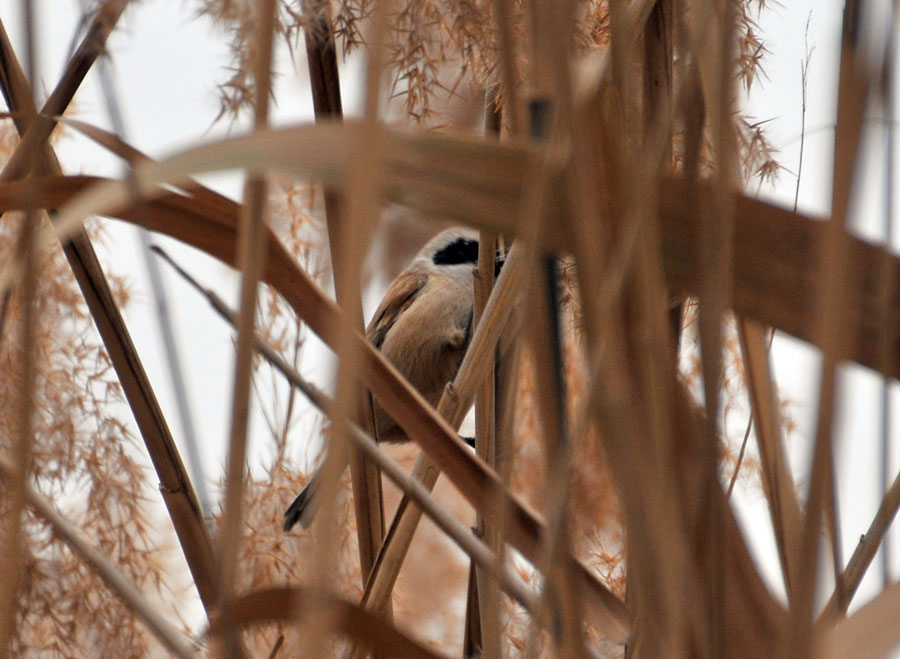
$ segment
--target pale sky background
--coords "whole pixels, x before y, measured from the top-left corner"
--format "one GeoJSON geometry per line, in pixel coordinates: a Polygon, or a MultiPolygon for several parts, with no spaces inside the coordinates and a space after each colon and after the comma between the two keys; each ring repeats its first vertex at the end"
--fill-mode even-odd
{"type": "MultiPolygon", "coordinates": [[[[215,84],[227,80],[227,35],[196,16],[193,3],[146,0],[130,7],[110,42],[111,68],[128,141],[157,159],[246,129],[246,124],[211,123],[219,110],[215,84]]],[[[821,217],[829,212],[832,149],[842,4],[836,0],[802,0],[771,6],[759,15],[759,29],[770,53],[762,63],[766,75],[744,102],[746,112],[757,120],[769,120],[766,133],[779,150],[778,159],[786,169],[776,186],[760,189],[760,196],[787,206],[792,205],[799,150],[801,96],[800,67],[807,51],[804,30],[809,16],[808,47],[815,49],[809,63],[807,134],[798,209],[821,217]]],[[[205,471],[210,480],[221,477],[230,420],[233,353],[232,333],[204,302],[163,268],[183,358],[205,471]]],[[[881,379],[863,368],[847,368],[837,456],[844,560],[867,528],[881,498],[878,422],[881,379]]],[[[181,434],[142,260],[136,256],[138,240],[132,228],[106,221],[109,241],[104,251],[109,269],[132,279],[137,297],[126,313],[127,322],[176,437],[181,434]]],[[[778,337],[773,348],[773,362],[780,387],[799,426],[789,441],[790,457],[804,491],[819,365],[814,351],[800,342],[778,337]]],[[[52,88],[64,67],[81,13],[80,0],[38,0],[38,48],[43,86],[52,88]]],[[[853,226],[869,239],[880,240],[884,191],[884,124],[871,117],[867,124],[865,187],[854,207],[853,226]]],[[[312,111],[302,42],[292,63],[285,48],[280,51],[274,122],[280,124],[312,120],[312,111]]],[[[758,557],[771,576],[777,568],[766,504],[760,492],[739,487],[736,491],[741,517],[758,557]]],[[[235,301],[237,279],[229,269],[196,251],[163,238],[155,238],[204,283],[235,301]]],[[[81,137],[64,138],[56,148],[67,171],[118,176],[123,171],[118,161],[81,137]]],[[[110,127],[96,73],[93,69],[75,100],[75,116],[90,123],[110,127]]],[[[0,0],[0,14],[18,52],[23,53],[18,0],[0,0]]],[[[871,19],[870,41],[874,48],[882,41],[891,22],[884,18],[889,2],[871,3],[881,15],[871,19]]],[[[344,71],[344,108],[350,115],[359,107],[359,86],[346,82],[355,76],[344,71]]],[[[880,588],[880,571],[873,567],[853,605],[858,607],[880,588]]],[[[891,479],[900,461],[900,420],[895,399],[891,479]]],[[[220,175],[203,180],[233,194],[239,189],[236,177],[220,175]]],[[[900,552],[893,551],[893,569],[900,574],[900,552]]],[[[251,434],[265,430],[258,423],[251,434]]],[[[359,61],[349,67],[358,73],[359,61]]]]}

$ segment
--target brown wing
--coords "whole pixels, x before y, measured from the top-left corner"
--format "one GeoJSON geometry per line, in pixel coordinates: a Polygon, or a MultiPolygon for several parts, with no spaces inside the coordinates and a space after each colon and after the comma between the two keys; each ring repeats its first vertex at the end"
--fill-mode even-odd
{"type": "Polygon", "coordinates": [[[397,276],[392,282],[375,312],[366,332],[368,338],[379,351],[387,333],[394,324],[400,313],[412,303],[418,293],[427,281],[427,276],[422,273],[407,271],[397,276]]]}

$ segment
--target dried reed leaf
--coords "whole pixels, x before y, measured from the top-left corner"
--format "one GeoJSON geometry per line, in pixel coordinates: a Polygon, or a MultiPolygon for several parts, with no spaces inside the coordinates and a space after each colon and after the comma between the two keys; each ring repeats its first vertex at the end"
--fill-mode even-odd
{"type": "MultiPolygon", "coordinates": [[[[758,200],[736,194],[735,256],[734,289],[730,305],[734,311],[763,325],[771,326],[814,345],[818,345],[813,310],[814,293],[817,279],[813,265],[825,231],[823,223],[758,200]]],[[[836,359],[854,361],[891,377],[900,377],[900,345],[886,347],[895,358],[889,365],[878,355],[884,340],[883,324],[900,322],[900,300],[887,309],[877,300],[877,273],[870,264],[885,256],[890,260],[891,280],[900,281],[900,262],[881,248],[847,235],[847,260],[841,273],[848,291],[845,305],[841,311],[841,321],[854,339],[851,344],[839,347],[836,359]]],[[[669,283],[674,288],[692,292],[698,289],[696,234],[699,230],[681,180],[663,177],[660,190],[660,212],[663,263],[669,283]]],[[[701,187],[700,197],[708,193],[701,187]]]]}
{"type": "MultiPolygon", "coordinates": [[[[445,217],[450,216],[481,226],[500,228],[515,214],[521,191],[528,182],[529,166],[533,152],[525,148],[485,144],[474,140],[426,136],[410,136],[397,133],[390,136],[391,150],[386,153],[385,193],[389,199],[408,203],[421,210],[445,217]],[[471,189],[470,194],[460,197],[458,189],[471,189]]],[[[118,182],[109,182],[88,190],[61,209],[56,222],[57,232],[64,238],[89,214],[102,213],[104,208],[125,206],[134,194],[153,197],[161,184],[184,185],[190,176],[203,172],[242,168],[260,172],[272,169],[299,176],[313,177],[328,185],[340,186],[347,183],[346,177],[353,159],[358,135],[366,130],[365,126],[349,123],[338,125],[303,126],[291,129],[263,131],[192,150],[166,161],[141,163],[135,170],[133,180],[118,182]]],[[[3,286],[7,285],[10,273],[4,273],[3,286]]]]}
{"type": "Polygon", "coordinates": [[[89,123],[83,121],[62,116],[54,116],[53,120],[74,129],[109,151],[117,155],[127,162],[133,165],[142,161],[147,161],[151,158],[128,143],[119,136],[111,132],[89,123]]]}
{"type": "MultiPolygon", "coordinates": [[[[810,295],[816,282],[809,266],[823,232],[822,223],[770,204],[736,194],[735,267],[734,291],[730,306],[734,311],[815,345],[810,295]]],[[[849,254],[845,275],[851,293],[843,315],[849,334],[858,337],[838,358],[857,362],[890,377],[900,377],[900,345],[888,349],[899,358],[886,365],[880,354],[885,335],[880,329],[886,323],[900,323],[900,301],[891,305],[880,304],[877,298],[876,274],[869,265],[875,259],[886,258],[891,280],[900,281],[900,260],[879,247],[848,236],[849,254]]],[[[697,289],[696,225],[685,192],[684,181],[664,176],[660,181],[661,231],[664,269],[671,287],[691,292],[697,289]]],[[[233,212],[233,202],[207,190],[191,187],[192,199],[170,193],[160,195],[161,206],[179,207],[193,216],[193,221],[180,229],[163,213],[147,219],[148,228],[175,235],[229,263],[233,263],[233,254],[217,235],[205,235],[206,229],[220,234],[229,225],[222,218],[233,212]]],[[[46,207],[61,206],[75,194],[86,189],[88,181],[117,190],[116,196],[106,201],[105,193],[85,205],[92,209],[126,207],[129,201],[124,184],[87,177],[65,177],[38,183],[38,196],[46,207]]],[[[2,210],[22,208],[24,188],[15,182],[2,186],[2,210]]],[[[516,226],[506,218],[494,218],[485,228],[497,226],[507,235],[515,235],[516,226]]],[[[7,270],[0,281],[5,289],[14,277],[14,270],[7,270]]],[[[561,248],[558,237],[546,247],[561,248]]]]}
{"type": "Polygon", "coordinates": [[[764,491],[769,501],[770,512],[787,593],[791,598],[793,581],[797,574],[797,567],[794,563],[799,555],[801,511],[785,450],[779,402],[773,376],[769,367],[767,343],[762,328],[751,321],[739,320],[738,327],[752,412],[758,440],[764,491]]]}

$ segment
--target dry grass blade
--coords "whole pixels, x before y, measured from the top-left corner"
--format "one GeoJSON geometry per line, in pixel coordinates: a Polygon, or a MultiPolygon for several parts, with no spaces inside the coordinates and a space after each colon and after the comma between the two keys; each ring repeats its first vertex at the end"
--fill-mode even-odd
{"type": "Polygon", "coordinates": [[[65,125],[81,133],[109,151],[117,155],[130,164],[134,165],[142,161],[149,161],[150,157],[126,142],[119,136],[92,124],[62,116],[54,116],[54,121],[65,125]]]}
{"type": "MultiPolygon", "coordinates": [[[[30,483],[24,483],[25,495],[29,505],[33,508],[52,525],[55,533],[96,572],[118,596],[122,598],[147,625],[168,650],[180,657],[192,657],[195,653],[191,644],[169,623],[158,613],[154,605],[142,596],[135,586],[111,563],[103,552],[93,546],[74,525],[63,517],[48,500],[33,488],[30,483]]],[[[5,479],[13,478],[18,470],[4,458],[0,458],[0,475],[5,479]]]]}
{"type": "MultiPolygon", "coordinates": [[[[825,233],[823,223],[766,203],[736,194],[734,285],[730,306],[736,313],[820,347],[821,339],[816,332],[813,300],[817,284],[814,264],[825,233]]],[[[877,273],[870,265],[885,256],[889,262],[890,280],[900,282],[900,261],[883,249],[845,234],[847,257],[841,275],[847,290],[846,303],[841,311],[841,319],[852,342],[837,347],[836,359],[853,361],[890,377],[900,377],[900,343],[885,347],[894,357],[887,365],[879,352],[886,344],[882,324],[900,323],[900,295],[887,307],[878,300],[877,273]]],[[[698,286],[696,234],[699,230],[682,180],[663,177],[660,191],[662,257],[667,279],[671,286],[693,292],[698,286]]],[[[701,204],[707,192],[702,186],[699,192],[701,204]]]]}
{"type": "MultiPolygon", "coordinates": [[[[437,659],[441,656],[426,648],[364,610],[358,606],[321,592],[314,592],[298,587],[283,587],[257,591],[243,596],[235,601],[232,616],[227,623],[245,626],[276,621],[289,622],[299,617],[327,616],[335,622],[334,632],[352,637],[354,641],[373,651],[391,656],[425,659],[437,659]]],[[[215,619],[211,622],[210,633],[222,632],[222,623],[215,619]]]]}
{"type": "MultiPolygon", "coordinates": [[[[219,603],[226,615],[230,615],[230,604],[238,579],[238,559],[244,534],[245,476],[251,381],[253,373],[252,357],[255,332],[259,280],[264,267],[267,233],[267,182],[263,174],[249,177],[244,184],[244,201],[237,243],[237,258],[241,274],[240,312],[237,324],[238,337],[235,362],[229,449],[227,454],[225,488],[222,526],[217,538],[217,552],[219,575],[219,603]]],[[[256,95],[255,129],[262,129],[267,125],[272,61],[272,45],[276,5],[274,0],[265,0],[256,6],[259,25],[259,46],[254,77],[256,95]]],[[[224,640],[230,656],[241,656],[241,645],[236,634],[227,628],[224,640]]]]}
{"type": "Polygon", "coordinates": [[[900,475],[898,475],[885,494],[877,512],[865,535],[860,541],[839,578],[840,582],[819,617],[818,625],[827,624],[846,611],[867,570],[875,556],[886,532],[900,507],[900,475]],[[837,596],[840,592],[842,597],[837,596]]]}
{"type": "MultiPolygon", "coordinates": [[[[70,237],[87,215],[128,204],[135,193],[146,196],[158,194],[160,184],[180,185],[189,182],[189,176],[203,172],[245,167],[253,171],[281,171],[288,174],[317,177],[325,184],[346,185],[358,137],[369,129],[362,125],[343,124],[257,132],[253,135],[199,148],[165,161],[143,163],[135,171],[133,180],[107,183],[85,191],[61,210],[56,223],[57,231],[62,238],[70,237]]],[[[518,203],[517,194],[529,181],[529,149],[485,144],[466,139],[403,136],[385,132],[383,139],[391,141],[385,177],[385,193],[391,198],[408,201],[424,211],[430,210],[439,216],[449,214],[458,197],[456,185],[478,186],[479,190],[465,198],[472,202],[490,200],[490,208],[478,210],[472,222],[488,227],[505,225],[497,218],[512,215],[518,203]],[[426,161],[430,164],[425,183],[417,172],[426,161]],[[503,181],[486,183],[492,176],[503,181]],[[494,210],[501,211],[501,216],[492,215],[494,210]]],[[[0,288],[6,289],[20,267],[11,263],[0,275],[0,288]]]]}
{"type": "MultiPolygon", "coordinates": [[[[823,235],[823,224],[767,203],[736,195],[735,278],[731,308],[742,315],[816,345],[811,300],[816,281],[810,266],[823,235]]],[[[855,341],[837,354],[838,358],[853,361],[891,377],[900,377],[900,345],[887,348],[896,358],[886,364],[881,354],[886,336],[880,329],[884,323],[900,324],[900,292],[896,297],[898,302],[887,305],[877,299],[876,274],[869,265],[875,260],[885,259],[891,280],[900,282],[900,259],[879,247],[847,235],[848,258],[843,274],[850,295],[842,317],[855,341]]],[[[669,285],[689,291],[696,291],[698,270],[696,258],[695,224],[683,181],[663,176],[660,191],[662,253],[663,263],[669,285]]],[[[202,206],[202,212],[192,212],[196,224],[176,228],[164,214],[147,220],[148,228],[175,235],[231,264],[234,255],[217,234],[230,231],[226,219],[233,210],[233,203],[214,193],[191,186],[192,200],[155,190],[165,205],[183,205],[187,213],[202,206]],[[204,229],[216,230],[216,234],[204,236],[204,229]]],[[[88,181],[106,189],[102,194],[94,193],[84,205],[84,212],[121,215],[130,200],[122,184],[89,177],[67,177],[38,183],[38,194],[46,207],[60,206],[88,190],[88,181]],[[118,191],[111,199],[108,190],[118,191]]],[[[2,187],[3,210],[21,208],[24,190],[19,184],[11,183],[2,187]]],[[[499,228],[513,236],[517,228],[512,222],[494,220],[486,226],[499,228]]],[[[2,281],[4,291],[18,274],[14,263],[3,272],[2,281]]],[[[562,247],[552,241],[547,247],[562,247]]],[[[700,198],[706,193],[701,185],[700,198]]],[[[182,182],[186,174],[176,177],[182,182]]]]}
{"type": "Polygon", "coordinates": [[[751,406],[758,441],[764,490],[768,501],[786,590],[790,599],[793,593],[792,585],[797,573],[796,561],[799,554],[801,512],[785,451],[781,428],[780,408],[774,381],[769,366],[768,351],[763,329],[750,321],[740,320],[738,327],[751,406]]]}
{"type": "MultiPolygon", "coordinates": [[[[807,342],[817,344],[811,300],[815,284],[814,270],[810,267],[823,234],[823,226],[798,214],[735,194],[734,285],[729,305],[733,310],[764,325],[775,327],[807,342]]],[[[534,165],[530,148],[478,143],[463,138],[452,147],[450,137],[410,136],[391,133],[392,155],[389,194],[396,199],[405,199],[421,211],[448,214],[460,195],[440,182],[448,170],[468,170],[482,192],[473,192],[473,209],[486,196],[491,198],[481,212],[471,212],[467,219],[476,226],[513,236],[520,230],[515,221],[519,196],[534,165]],[[412,161],[421,156],[419,181],[429,181],[430,195],[414,191],[413,177],[405,175],[399,161],[412,161]],[[485,186],[497,170],[502,170],[503,185],[485,186]]],[[[156,182],[183,183],[191,174],[240,167],[244,164],[242,150],[252,168],[272,168],[297,175],[320,177],[325,183],[340,184],[354,126],[320,126],[274,131],[201,148],[171,160],[138,168],[142,194],[154,194],[156,182]]],[[[900,323],[900,304],[890,304],[891,317],[884,319],[884,305],[877,297],[876,272],[868,265],[885,251],[855,238],[848,238],[848,260],[844,273],[849,299],[842,315],[850,333],[856,340],[837,354],[837,358],[855,361],[892,377],[900,376],[900,357],[885,365],[882,351],[886,337],[880,329],[883,322],[900,323]]],[[[699,230],[683,179],[661,177],[659,192],[663,266],[670,286],[692,292],[698,290],[699,274],[696,234],[699,230]]],[[[128,204],[129,190],[125,183],[110,183],[81,200],[60,230],[64,235],[88,213],[128,204]]],[[[565,243],[557,233],[546,236],[544,246],[558,253],[565,251],[565,243]]],[[[900,281],[900,266],[896,257],[888,258],[891,279],[900,281]]],[[[15,271],[7,269],[0,282],[5,290],[15,271]]],[[[698,187],[699,203],[710,192],[702,183],[698,187]]],[[[891,354],[900,355],[896,345],[889,347],[891,354]]]]}
{"type": "MultiPolygon", "coordinates": [[[[810,265],[822,238],[822,224],[775,206],[736,195],[735,276],[731,308],[745,316],[815,344],[811,303],[815,279],[810,265]]],[[[891,280],[900,281],[900,260],[878,247],[848,236],[848,262],[843,274],[850,294],[844,317],[849,333],[857,339],[838,354],[838,359],[848,359],[893,377],[900,376],[900,356],[886,365],[880,354],[884,341],[883,323],[900,323],[900,304],[885,305],[875,298],[877,272],[867,265],[886,256],[891,280]]],[[[671,285],[690,291],[696,290],[698,269],[695,248],[695,233],[699,230],[687,201],[684,182],[673,178],[662,178],[660,191],[662,251],[667,278],[671,285]]],[[[129,199],[123,184],[108,181],[106,191],[84,204],[83,213],[125,206],[129,199]],[[117,190],[116,196],[107,200],[108,190],[117,190]]],[[[21,188],[4,188],[7,209],[21,203],[15,197],[22,194],[21,188]]],[[[511,221],[495,219],[485,226],[498,227],[513,236],[517,228],[511,221]]],[[[73,179],[66,185],[71,192],[83,190],[86,179],[73,179]]],[[[214,241],[197,234],[187,242],[209,245],[214,241]]],[[[202,195],[204,202],[225,204],[219,195],[202,195]]],[[[61,202],[64,192],[58,189],[52,193],[61,202]]],[[[183,181],[187,172],[175,174],[176,181],[183,181]]],[[[13,272],[7,270],[4,275],[7,286],[13,272]]],[[[158,181],[168,180],[160,167],[158,181]]],[[[229,260],[219,248],[217,256],[229,260]]],[[[554,242],[546,246],[557,248],[562,246],[554,242]]],[[[181,233],[193,232],[187,226],[181,233]]],[[[900,352],[891,347],[892,355],[900,352]]],[[[701,185],[701,200],[705,193],[701,185]]],[[[227,212],[227,203],[221,210],[227,212]]]]}

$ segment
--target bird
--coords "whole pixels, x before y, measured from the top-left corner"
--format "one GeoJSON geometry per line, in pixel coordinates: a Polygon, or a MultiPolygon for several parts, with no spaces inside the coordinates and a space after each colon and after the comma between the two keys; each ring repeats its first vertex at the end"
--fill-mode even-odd
{"type": "MultiPolygon", "coordinates": [[[[426,243],[409,264],[391,283],[367,326],[366,338],[380,351],[432,406],[436,405],[447,383],[453,380],[460,365],[471,338],[473,313],[473,287],[479,252],[478,232],[467,227],[454,227],[442,231],[426,243]]],[[[298,522],[305,529],[311,521],[313,510],[312,499],[320,478],[317,470],[285,512],[283,527],[287,532],[298,522]]],[[[373,402],[374,435],[379,442],[398,443],[410,440],[396,422],[377,402],[373,402]]],[[[498,254],[497,272],[502,265],[502,254],[498,254]]],[[[471,445],[473,440],[464,438],[471,445]]]]}

